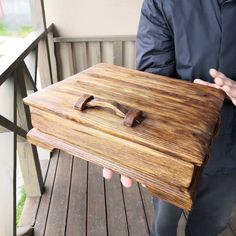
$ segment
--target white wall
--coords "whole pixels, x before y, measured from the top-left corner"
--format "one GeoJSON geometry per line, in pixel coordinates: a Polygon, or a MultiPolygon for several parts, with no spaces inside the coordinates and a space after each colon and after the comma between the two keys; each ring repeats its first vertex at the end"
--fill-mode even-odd
{"type": "Polygon", "coordinates": [[[44,2],[45,6],[45,10],[47,18],[47,24],[54,23],[58,30],[60,36],[91,36],[100,35],[98,36],[107,35],[132,35],[136,34],[142,2],[144,0],[66,0],[48,0],[44,2]]]}

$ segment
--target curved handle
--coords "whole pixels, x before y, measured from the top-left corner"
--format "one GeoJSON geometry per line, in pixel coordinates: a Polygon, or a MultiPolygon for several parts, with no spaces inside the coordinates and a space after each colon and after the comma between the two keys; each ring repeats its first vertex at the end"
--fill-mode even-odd
{"type": "Polygon", "coordinates": [[[82,111],[90,107],[95,107],[108,108],[113,111],[116,115],[122,118],[124,118],[124,125],[130,127],[134,126],[135,123],[139,123],[143,120],[142,111],[141,111],[134,109],[130,109],[129,111],[126,107],[118,103],[117,102],[99,98],[94,98],[94,96],[85,94],[83,95],[82,95],[74,106],[75,109],[82,111]]]}

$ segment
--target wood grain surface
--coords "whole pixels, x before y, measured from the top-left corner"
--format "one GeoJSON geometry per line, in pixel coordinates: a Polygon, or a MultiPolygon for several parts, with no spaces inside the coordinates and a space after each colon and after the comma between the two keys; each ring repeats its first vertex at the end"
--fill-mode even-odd
{"type": "Polygon", "coordinates": [[[174,204],[187,209],[191,208],[192,198],[198,177],[196,166],[200,167],[205,164],[210,145],[214,135],[224,97],[224,93],[218,90],[183,81],[106,64],[99,64],[65,80],[50,86],[24,99],[25,103],[31,106],[32,123],[35,129],[27,136],[32,143],[52,149],[59,148],[89,161],[109,168],[119,173],[124,174],[147,185],[153,194],[168,200],[174,204]],[[74,105],[83,94],[88,94],[98,98],[113,101],[123,105],[129,109],[136,109],[142,111],[145,118],[142,123],[134,127],[123,126],[121,118],[103,108],[95,107],[80,111],[74,109],[74,105]]]}

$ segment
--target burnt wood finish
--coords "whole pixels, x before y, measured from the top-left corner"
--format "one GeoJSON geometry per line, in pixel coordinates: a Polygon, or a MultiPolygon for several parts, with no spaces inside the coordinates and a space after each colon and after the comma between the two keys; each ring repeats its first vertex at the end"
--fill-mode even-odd
{"type": "Polygon", "coordinates": [[[71,154],[99,165],[109,168],[114,171],[132,178],[146,185],[153,194],[185,209],[190,209],[192,205],[192,199],[196,188],[201,167],[206,163],[209,149],[219,117],[219,113],[225,96],[222,91],[187,82],[106,64],[99,64],[80,73],[53,85],[30,96],[23,101],[31,107],[32,122],[34,129],[29,132],[28,139],[33,144],[46,147],[50,149],[59,148],[71,154]],[[74,107],[79,97],[85,94],[89,94],[102,100],[115,101],[128,109],[132,113],[142,111],[145,118],[142,123],[131,128],[123,125],[119,116],[106,111],[106,109],[87,109],[78,112],[74,107]]]}

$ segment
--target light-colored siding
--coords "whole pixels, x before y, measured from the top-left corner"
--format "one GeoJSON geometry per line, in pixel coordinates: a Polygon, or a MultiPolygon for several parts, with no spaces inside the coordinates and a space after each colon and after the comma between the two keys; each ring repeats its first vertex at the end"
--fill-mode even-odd
{"type": "Polygon", "coordinates": [[[50,24],[50,22],[55,23],[58,30],[59,35],[62,36],[76,37],[81,36],[90,36],[113,35],[134,35],[136,34],[142,2],[144,0],[66,0],[48,0],[44,1],[47,20],[47,23],[50,24]]]}

